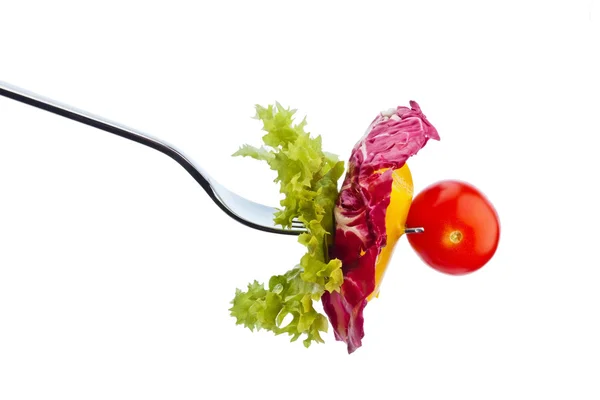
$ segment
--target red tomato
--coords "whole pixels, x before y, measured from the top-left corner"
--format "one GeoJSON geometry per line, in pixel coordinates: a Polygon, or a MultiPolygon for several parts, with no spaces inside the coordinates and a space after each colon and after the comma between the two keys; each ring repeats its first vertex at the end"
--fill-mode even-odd
{"type": "Polygon", "coordinates": [[[500,233],[499,219],[494,207],[482,193],[471,185],[460,181],[447,180],[431,185],[417,195],[413,201],[409,210],[406,227],[424,227],[424,232],[407,235],[409,242],[425,263],[437,270],[452,275],[462,275],[476,271],[485,265],[492,257],[497,249],[500,233]]]}

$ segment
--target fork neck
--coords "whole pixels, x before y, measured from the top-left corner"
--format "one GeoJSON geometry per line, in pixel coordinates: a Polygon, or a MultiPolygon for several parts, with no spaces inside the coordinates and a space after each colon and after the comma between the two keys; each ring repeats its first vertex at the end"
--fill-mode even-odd
{"type": "Polygon", "coordinates": [[[214,194],[212,190],[206,174],[199,166],[195,165],[183,154],[172,146],[147,134],[121,124],[93,114],[45,97],[14,86],[5,82],[0,81],[0,95],[11,99],[66,118],[104,131],[144,145],[154,149],[172,158],[184,168],[200,185],[212,198],[214,194]]]}

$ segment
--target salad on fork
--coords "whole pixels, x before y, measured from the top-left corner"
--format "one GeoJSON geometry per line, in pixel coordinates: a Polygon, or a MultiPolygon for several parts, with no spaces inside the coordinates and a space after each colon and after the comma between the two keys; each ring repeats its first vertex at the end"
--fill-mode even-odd
{"type": "Polygon", "coordinates": [[[418,153],[430,139],[439,140],[438,132],[425,116],[416,102],[410,101],[410,107],[401,106],[378,114],[352,150],[346,171],[337,156],[322,151],[320,136],[313,138],[305,131],[306,121],[294,124],[294,111],[277,104],[266,107],[256,106],[256,118],[262,121],[265,133],[262,147],[243,146],[233,155],[250,157],[267,162],[276,173],[276,180],[284,197],[274,219],[276,224],[289,228],[297,218],[308,230],[299,236],[299,242],[306,247],[306,253],[297,265],[286,272],[271,277],[266,286],[254,280],[245,290],[237,289],[230,311],[236,322],[252,330],[265,329],[278,334],[287,333],[293,342],[302,337],[306,348],[314,342],[323,342],[321,334],[332,325],[336,339],[345,343],[350,354],[360,347],[364,336],[363,311],[369,301],[377,297],[385,271],[389,264],[396,243],[407,230],[406,225],[419,227],[418,234],[409,235],[409,242],[427,264],[444,273],[458,275],[473,272],[486,264],[496,251],[500,233],[497,213],[484,195],[471,185],[458,181],[441,181],[427,188],[413,200],[413,183],[407,160],[418,153]],[[326,315],[319,313],[313,305],[320,300],[326,315]],[[338,193],[338,182],[345,170],[345,177],[338,193]]]}

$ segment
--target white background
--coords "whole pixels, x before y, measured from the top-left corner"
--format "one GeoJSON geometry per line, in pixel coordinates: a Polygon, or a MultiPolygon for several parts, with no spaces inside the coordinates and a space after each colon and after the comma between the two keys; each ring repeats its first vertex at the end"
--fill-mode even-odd
{"type": "Polygon", "coordinates": [[[260,124],[252,119],[254,103],[266,104],[277,100],[308,116],[310,132],[323,135],[324,149],[345,158],[377,112],[416,99],[441,136],[410,161],[416,192],[439,179],[458,178],[474,183],[488,195],[501,216],[502,236],[497,254],[485,268],[465,278],[445,276],[422,264],[404,239],[399,244],[378,298],[366,307],[364,346],[349,356],[330,331],[324,344],[307,348],[266,332],[254,333],[235,325],[227,310],[236,287],[286,271],[298,261],[303,249],[293,238],[256,232],[227,218],[178,164],[154,150],[0,97],[0,399],[179,399],[222,398],[467,399],[600,398],[600,284],[597,138],[600,133],[600,6],[597,1],[555,1],[441,2],[425,1],[313,2],[309,1],[169,2],[157,7],[148,2],[0,1],[0,79],[146,131],[174,144],[227,186],[255,200],[275,205],[279,197],[268,167],[252,160],[229,157],[242,143],[260,143],[260,124]]]}

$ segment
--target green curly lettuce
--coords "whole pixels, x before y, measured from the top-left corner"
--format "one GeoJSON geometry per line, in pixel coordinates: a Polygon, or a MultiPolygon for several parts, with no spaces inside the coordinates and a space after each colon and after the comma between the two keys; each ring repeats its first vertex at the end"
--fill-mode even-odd
{"type": "Polygon", "coordinates": [[[267,287],[256,281],[248,284],[246,292],[237,288],[230,310],[238,325],[243,325],[252,330],[266,329],[277,334],[287,333],[293,342],[303,335],[306,348],[313,342],[324,342],[319,333],[328,331],[328,319],[313,308],[313,301],[319,301],[324,292],[338,291],[343,281],[342,266],[340,259],[328,259],[328,249],[332,242],[335,226],[333,210],[338,194],[338,181],[344,172],[344,164],[335,155],[323,152],[321,148],[321,136],[311,138],[309,133],[305,131],[306,119],[294,125],[295,110],[286,109],[277,103],[268,107],[256,106],[256,118],[262,121],[265,134],[262,138],[265,146],[258,147],[243,145],[234,155],[250,157],[267,162],[272,170],[278,172],[275,182],[280,184],[280,191],[284,196],[280,203],[281,207],[274,215],[275,223],[290,229],[293,219],[298,218],[307,228],[307,232],[299,235],[299,242],[308,249],[296,267],[281,275],[271,276],[267,287]],[[291,322],[284,324],[284,319],[291,314],[291,322]]]}

